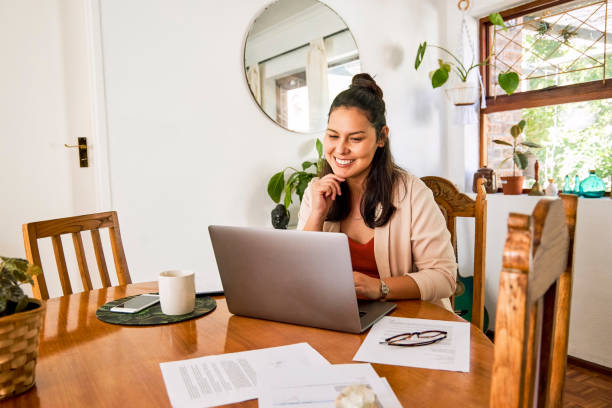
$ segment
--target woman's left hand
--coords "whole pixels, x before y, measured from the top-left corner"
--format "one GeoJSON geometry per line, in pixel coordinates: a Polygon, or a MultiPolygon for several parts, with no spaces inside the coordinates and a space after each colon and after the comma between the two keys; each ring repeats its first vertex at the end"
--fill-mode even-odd
{"type": "Polygon", "coordinates": [[[366,299],[375,300],[381,298],[381,289],[380,280],[359,272],[354,271],[353,273],[356,293],[359,299],[366,299]]]}

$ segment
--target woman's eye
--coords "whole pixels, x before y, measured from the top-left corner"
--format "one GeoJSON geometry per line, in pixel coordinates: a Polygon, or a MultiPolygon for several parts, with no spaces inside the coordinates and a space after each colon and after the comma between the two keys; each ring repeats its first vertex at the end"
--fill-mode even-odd
{"type": "Polygon", "coordinates": [[[327,137],[331,139],[335,139],[339,137],[336,135],[328,134],[327,137]]]}
{"type": "Polygon", "coordinates": [[[355,142],[359,142],[364,139],[362,138],[351,138],[351,141],[355,142]]]}

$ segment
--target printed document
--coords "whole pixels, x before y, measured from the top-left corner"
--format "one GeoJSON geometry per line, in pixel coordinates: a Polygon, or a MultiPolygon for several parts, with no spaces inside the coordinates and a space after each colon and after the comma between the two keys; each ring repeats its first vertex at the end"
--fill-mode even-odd
{"type": "Polygon", "coordinates": [[[470,364],[470,323],[395,317],[384,317],[373,326],[353,359],[355,361],[360,361],[392,365],[406,366],[453,371],[469,372],[470,364]],[[386,344],[379,344],[384,340],[397,334],[419,332],[428,330],[442,330],[448,333],[446,338],[436,343],[422,346],[410,347],[395,346],[386,344]]]}
{"type": "Polygon", "coordinates": [[[277,408],[281,407],[302,408],[333,408],[337,397],[343,389],[350,385],[361,384],[368,386],[376,395],[378,406],[382,408],[402,408],[400,403],[386,380],[379,377],[370,364],[339,364],[326,366],[310,367],[299,370],[286,369],[272,370],[261,370],[260,375],[261,392],[258,402],[260,408],[277,408]]]}
{"type": "Polygon", "coordinates": [[[318,367],[330,365],[328,361],[307,343],[300,343],[291,345],[241,352],[210,356],[171,362],[161,363],[160,366],[170,401],[174,407],[196,407],[201,408],[239,402],[259,397],[259,374],[260,370],[285,369],[298,371],[306,367],[318,367]]]}

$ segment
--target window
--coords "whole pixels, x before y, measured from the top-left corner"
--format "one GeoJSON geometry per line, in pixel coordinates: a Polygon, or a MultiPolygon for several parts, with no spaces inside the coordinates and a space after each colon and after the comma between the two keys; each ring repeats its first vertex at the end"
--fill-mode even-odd
{"type": "Polygon", "coordinates": [[[510,140],[509,128],[522,119],[526,120],[525,139],[542,144],[543,149],[532,149],[534,153],[526,175],[527,188],[533,181],[533,162],[537,159],[540,164],[540,183],[545,186],[545,179],[552,178],[560,188],[564,176],[585,178],[589,170],[594,168],[610,189],[610,176],[612,172],[612,36],[612,22],[608,12],[610,0],[540,0],[501,13],[509,31],[498,30],[493,37],[494,27],[485,19],[480,21],[481,45],[481,58],[485,60],[492,45],[494,55],[489,66],[481,68],[487,96],[487,108],[481,110],[480,164],[494,168],[499,176],[512,174],[513,164],[509,161],[499,169],[499,165],[507,153],[507,148],[490,143],[495,138],[510,140]],[[513,95],[505,95],[496,82],[497,75],[509,69],[514,70],[522,78],[519,87],[513,95]]]}

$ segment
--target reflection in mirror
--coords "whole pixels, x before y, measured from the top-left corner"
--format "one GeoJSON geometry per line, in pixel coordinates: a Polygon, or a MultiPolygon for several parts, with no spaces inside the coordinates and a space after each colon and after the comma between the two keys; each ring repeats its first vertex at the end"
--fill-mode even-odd
{"type": "Polygon", "coordinates": [[[253,97],[267,116],[284,128],[297,132],[317,132],[326,128],[328,110],[334,97],[349,86],[353,75],[361,71],[358,49],[353,36],[344,22],[332,9],[315,0],[279,0],[266,8],[255,20],[247,36],[244,53],[245,74],[253,97]]]}

